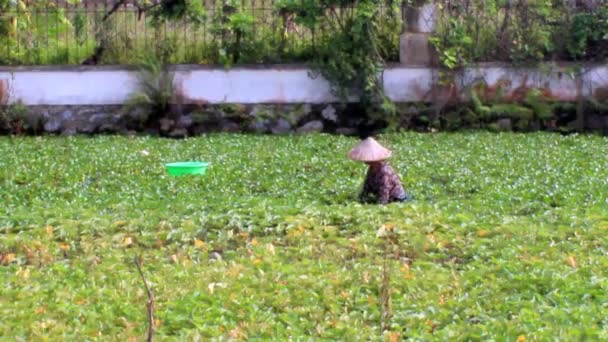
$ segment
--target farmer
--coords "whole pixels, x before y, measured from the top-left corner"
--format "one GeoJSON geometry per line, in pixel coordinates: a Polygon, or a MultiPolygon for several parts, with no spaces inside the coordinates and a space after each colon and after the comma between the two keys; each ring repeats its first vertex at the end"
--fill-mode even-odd
{"type": "Polygon", "coordinates": [[[375,139],[368,137],[350,151],[348,155],[350,159],[365,162],[368,166],[368,170],[363,188],[359,199],[364,202],[374,201],[381,204],[386,204],[390,202],[401,202],[409,199],[402,185],[398,176],[385,160],[391,156],[391,151],[380,145],[375,139]]]}

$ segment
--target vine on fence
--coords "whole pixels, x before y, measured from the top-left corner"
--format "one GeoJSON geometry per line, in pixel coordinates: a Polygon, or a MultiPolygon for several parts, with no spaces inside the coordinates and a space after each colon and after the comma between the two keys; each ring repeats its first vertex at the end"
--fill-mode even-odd
{"type": "Polygon", "coordinates": [[[431,40],[439,54],[442,64],[449,69],[466,66],[471,63],[483,61],[502,61],[520,64],[524,63],[528,64],[550,59],[569,60],[606,58],[608,54],[604,52],[608,46],[608,8],[604,7],[591,10],[573,7],[571,3],[540,0],[531,2],[492,0],[477,1],[461,0],[462,1],[439,2],[440,17],[437,23],[437,29],[431,40]]]}
{"type": "Polygon", "coordinates": [[[581,58],[590,57],[596,59],[604,59],[608,57],[608,8],[605,7],[592,12],[577,13],[573,18],[568,41],[567,46],[568,51],[573,58],[581,58]]]}
{"type": "Polygon", "coordinates": [[[36,64],[41,63],[43,57],[49,62],[55,64],[68,59],[66,46],[56,39],[70,28],[71,24],[65,13],[64,9],[58,7],[54,4],[48,5],[39,1],[29,2],[21,0],[0,0],[0,53],[0,64],[16,64],[24,60],[31,60],[36,64]],[[47,35],[47,45],[51,43],[57,48],[52,55],[40,44],[33,43],[31,37],[47,35]],[[34,17],[33,12],[42,10],[40,9],[45,8],[45,16],[44,21],[34,17]]]}
{"type": "Polygon", "coordinates": [[[333,34],[319,38],[315,45],[315,53],[311,61],[314,72],[321,75],[330,82],[332,90],[341,100],[346,101],[349,97],[358,96],[365,112],[366,124],[374,124],[394,117],[395,108],[384,92],[382,77],[386,59],[392,54],[390,41],[399,37],[394,35],[395,27],[399,27],[399,9],[400,1],[388,0],[381,2],[374,0],[331,0],[321,2],[317,0],[283,0],[278,4],[281,12],[289,13],[294,16],[296,22],[314,31],[319,22],[329,23],[333,34]]]}

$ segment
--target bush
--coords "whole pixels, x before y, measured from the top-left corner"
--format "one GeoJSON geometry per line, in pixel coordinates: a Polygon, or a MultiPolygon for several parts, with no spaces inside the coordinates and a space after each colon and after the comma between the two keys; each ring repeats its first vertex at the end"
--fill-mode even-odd
{"type": "Polygon", "coordinates": [[[567,49],[571,57],[575,59],[579,59],[587,57],[594,59],[602,59],[608,57],[606,50],[608,47],[608,8],[602,8],[596,11],[592,12],[576,13],[569,30],[570,31],[567,45],[567,49]]]}

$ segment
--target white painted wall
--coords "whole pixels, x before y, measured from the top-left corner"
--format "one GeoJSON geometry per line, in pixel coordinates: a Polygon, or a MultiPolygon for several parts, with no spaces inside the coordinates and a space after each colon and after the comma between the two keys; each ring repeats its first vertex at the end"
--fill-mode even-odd
{"type": "MultiPolygon", "coordinates": [[[[331,94],[328,82],[321,78],[312,79],[305,68],[272,66],[265,68],[236,68],[228,70],[223,69],[179,66],[176,70],[175,82],[186,103],[204,104],[241,103],[331,103],[337,99],[331,94]]],[[[27,105],[112,105],[124,103],[137,88],[137,73],[131,70],[108,67],[91,68],[71,67],[38,69],[0,69],[0,79],[8,86],[11,102],[21,101],[27,105]]],[[[461,89],[471,85],[474,81],[484,79],[490,84],[506,79],[510,80],[512,90],[522,85],[545,87],[556,97],[563,100],[573,100],[577,97],[576,83],[567,69],[561,68],[522,69],[496,66],[480,66],[464,70],[456,80],[461,89]]],[[[428,101],[435,75],[431,69],[414,67],[390,67],[385,71],[383,78],[387,95],[396,102],[428,101]]],[[[599,87],[608,87],[608,66],[589,67],[583,75],[583,95],[590,95],[599,87]]]]}
{"type": "Polygon", "coordinates": [[[137,81],[133,73],[123,70],[94,70],[84,71],[56,70],[22,71],[13,71],[15,72],[0,71],[0,80],[4,80],[4,84],[8,85],[11,102],[21,101],[27,105],[96,105],[119,104],[124,103],[137,86],[137,81]]]}
{"type": "Polygon", "coordinates": [[[328,82],[321,78],[313,79],[309,77],[307,69],[251,69],[215,70],[198,70],[177,72],[175,81],[186,101],[204,103],[323,103],[332,102],[336,100],[331,94],[328,82]]]}

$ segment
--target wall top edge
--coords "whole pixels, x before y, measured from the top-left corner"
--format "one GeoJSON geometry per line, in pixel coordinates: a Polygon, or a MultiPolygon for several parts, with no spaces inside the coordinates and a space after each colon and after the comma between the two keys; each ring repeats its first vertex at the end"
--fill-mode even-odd
{"type": "MultiPolygon", "coordinates": [[[[0,66],[0,72],[30,72],[35,71],[58,72],[79,72],[102,71],[136,71],[138,67],[129,65],[35,65],[33,66],[0,66]]],[[[306,71],[310,70],[308,65],[304,64],[263,64],[241,65],[226,68],[220,65],[210,65],[180,64],[171,66],[171,70],[176,71],[195,71],[199,70],[203,71],[207,70],[226,71],[260,70],[293,71],[306,71]]],[[[478,63],[465,68],[465,70],[490,68],[531,69],[543,67],[564,68],[574,68],[578,67],[587,68],[608,67],[608,63],[603,63],[591,62],[587,63],[565,62],[555,61],[557,62],[545,62],[533,65],[515,65],[507,63],[497,62],[490,62],[478,63]]],[[[397,63],[388,63],[385,70],[426,69],[435,69],[426,65],[405,65],[397,63]]]]}

